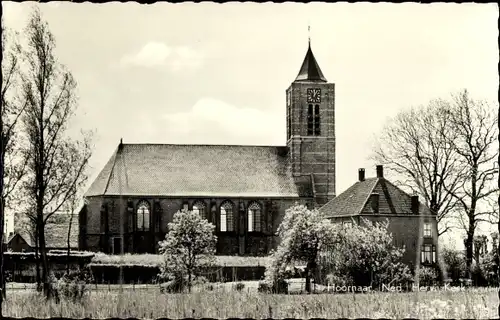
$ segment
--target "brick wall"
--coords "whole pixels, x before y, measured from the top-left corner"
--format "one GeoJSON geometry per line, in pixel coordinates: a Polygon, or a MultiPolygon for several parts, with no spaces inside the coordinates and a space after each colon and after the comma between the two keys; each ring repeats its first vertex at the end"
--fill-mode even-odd
{"type": "MultiPolygon", "coordinates": [[[[420,250],[419,245],[426,244],[434,244],[436,247],[436,258],[439,254],[437,235],[437,223],[435,217],[430,216],[426,217],[411,215],[401,215],[399,216],[390,216],[388,229],[393,236],[393,240],[396,245],[400,247],[405,246],[406,250],[403,256],[403,261],[408,264],[413,266],[418,262],[420,262],[420,250]],[[423,238],[423,222],[431,222],[433,226],[432,238],[423,238]]],[[[378,215],[376,216],[371,215],[363,215],[362,217],[374,222],[381,222],[389,216],[378,215]]],[[[358,222],[362,220],[357,216],[358,222]]]]}
{"type": "Polygon", "coordinates": [[[204,199],[184,198],[186,199],[158,198],[149,197],[143,198],[130,198],[124,197],[121,203],[119,198],[109,198],[91,197],[88,201],[84,216],[81,216],[81,227],[86,229],[85,239],[81,239],[80,243],[85,243],[87,250],[112,252],[113,238],[121,236],[120,220],[123,224],[124,238],[124,252],[157,252],[157,242],[164,239],[168,229],[168,223],[172,222],[174,214],[187,203],[189,211],[196,201],[202,201],[205,205],[206,218],[216,225],[216,234],[218,238],[217,250],[218,254],[232,254],[259,255],[268,252],[278,244],[279,240],[276,236],[277,229],[283,218],[285,211],[296,202],[303,203],[310,202],[310,199],[227,199],[218,198],[204,199]],[[134,213],[140,200],[145,200],[149,202],[151,207],[150,230],[142,233],[135,231],[132,227],[135,222],[134,213]],[[220,232],[220,205],[227,200],[233,204],[233,217],[234,227],[232,232],[220,232]],[[254,201],[261,205],[261,232],[248,232],[248,223],[247,210],[249,205],[254,201]],[[101,209],[102,205],[107,206],[109,230],[107,234],[101,224],[101,209]],[[155,203],[159,204],[160,210],[157,212],[155,203]],[[132,208],[131,213],[127,210],[128,205],[132,208]],[[159,224],[157,228],[154,224],[159,224]]]}

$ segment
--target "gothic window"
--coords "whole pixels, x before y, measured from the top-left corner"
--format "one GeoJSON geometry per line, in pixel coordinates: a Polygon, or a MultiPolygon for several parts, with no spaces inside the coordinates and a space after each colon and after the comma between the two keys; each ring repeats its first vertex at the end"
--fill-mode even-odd
{"type": "Polygon", "coordinates": [[[261,229],[261,208],[259,204],[254,202],[249,206],[248,211],[248,231],[251,232],[255,231],[260,233],[261,229]]]}
{"type": "Polygon", "coordinates": [[[206,219],[205,205],[204,203],[200,201],[196,201],[193,205],[193,210],[191,210],[197,214],[199,214],[202,219],[206,219]]]}
{"type": "Polygon", "coordinates": [[[424,224],[424,237],[431,237],[432,235],[431,223],[427,222],[425,223],[424,224]]]}
{"type": "Polygon", "coordinates": [[[150,220],[150,206],[148,202],[143,200],[143,201],[139,202],[138,206],[137,207],[137,230],[140,231],[147,231],[149,230],[150,220]]]}
{"type": "Polygon", "coordinates": [[[223,232],[233,231],[233,206],[229,201],[225,201],[227,202],[222,203],[220,209],[220,231],[223,232]]]}
{"type": "Polygon", "coordinates": [[[424,264],[435,263],[436,261],[436,249],[434,245],[431,245],[427,244],[422,246],[421,255],[421,262],[424,264]]]}

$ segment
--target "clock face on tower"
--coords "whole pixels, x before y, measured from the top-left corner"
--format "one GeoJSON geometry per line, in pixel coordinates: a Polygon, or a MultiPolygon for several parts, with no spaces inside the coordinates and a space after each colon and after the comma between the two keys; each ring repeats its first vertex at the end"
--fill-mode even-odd
{"type": "Polygon", "coordinates": [[[321,103],[321,89],[317,88],[308,88],[307,91],[307,102],[310,103],[321,103]]]}

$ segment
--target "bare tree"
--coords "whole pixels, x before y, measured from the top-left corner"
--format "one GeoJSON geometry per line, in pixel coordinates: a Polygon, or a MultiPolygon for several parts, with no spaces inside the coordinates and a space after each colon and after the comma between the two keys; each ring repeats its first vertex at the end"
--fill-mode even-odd
{"type": "Polygon", "coordinates": [[[18,144],[18,121],[25,107],[19,96],[18,87],[20,78],[19,67],[19,57],[21,53],[21,48],[17,40],[17,34],[10,30],[4,28],[3,17],[1,22],[2,36],[2,51],[1,49],[2,71],[1,102],[0,107],[0,235],[1,239],[0,254],[0,315],[2,302],[6,295],[5,288],[5,282],[3,264],[3,245],[5,241],[4,219],[5,209],[12,208],[12,197],[16,188],[24,173],[24,162],[20,161],[18,144]]]}
{"type": "Polygon", "coordinates": [[[41,279],[46,297],[51,297],[51,288],[48,279],[50,268],[47,257],[45,235],[45,226],[53,214],[61,210],[64,204],[69,200],[75,189],[85,177],[85,173],[91,153],[91,132],[82,132],[83,137],[79,140],[73,140],[67,134],[66,129],[77,105],[77,99],[75,94],[76,84],[71,73],[61,64],[57,60],[55,54],[55,40],[49,29],[47,22],[43,21],[39,10],[35,8],[29,20],[25,33],[28,43],[25,57],[28,69],[23,72],[23,92],[27,105],[23,119],[24,127],[28,142],[25,154],[27,161],[27,178],[24,187],[26,196],[30,198],[34,205],[35,210],[31,214],[30,220],[35,221],[38,244],[42,265],[41,279]]]}
{"type": "Polygon", "coordinates": [[[468,93],[466,89],[453,97],[453,102],[448,112],[451,120],[451,127],[456,133],[455,139],[448,139],[459,156],[460,166],[464,168],[461,173],[458,188],[446,187],[456,200],[461,209],[457,212],[462,226],[466,233],[466,265],[470,278],[473,256],[473,242],[476,229],[481,222],[490,223],[493,212],[488,204],[497,193],[499,189],[495,186],[493,181],[499,170],[496,160],[499,154],[499,150],[495,144],[498,134],[497,126],[498,118],[492,107],[485,102],[471,99],[468,93]]]}
{"type": "Polygon", "coordinates": [[[455,208],[456,200],[451,194],[458,188],[461,169],[459,159],[449,140],[455,138],[455,133],[451,127],[450,120],[448,113],[449,103],[443,100],[433,100],[426,107],[414,108],[401,112],[385,126],[377,141],[372,158],[384,165],[390,170],[396,173],[399,179],[398,184],[408,188],[422,196],[427,206],[437,214],[438,228],[438,235],[442,235],[453,226],[448,218],[455,208]]]}

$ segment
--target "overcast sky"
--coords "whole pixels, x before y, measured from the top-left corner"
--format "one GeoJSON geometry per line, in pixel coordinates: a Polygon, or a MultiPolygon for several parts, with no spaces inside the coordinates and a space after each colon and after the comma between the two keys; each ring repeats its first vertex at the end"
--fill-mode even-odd
{"type": "MultiPolygon", "coordinates": [[[[97,133],[90,180],[98,174],[122,138],[125,143],[166,143],[285,145],[285,90],[296,77],[307,49],[309,23],[313,51],[327,80],[336,83],[337,195],[356,181],[358,168],[366,167],[368,176],[373,176],[375,164],[369,159],[373,138],[381,129],[385,121],[402,109],[423,104],[434,98],[446,98],[464,88],[468,89],[473,97],[497,102],[498,93],[498,10],[496,4],[374,4],[368,3],[342,4],[202,3],[140,5],[136,3],[77,4],[53,2],[38,5],[56,40],[58,57],[72,72],[78,82],[79,112],[72,128],[96,129],[97,133]]],[[[33,2],[14,3],[2,1],[4,19],[7,26],[19,30],[25,26],[33,2]]]]}

